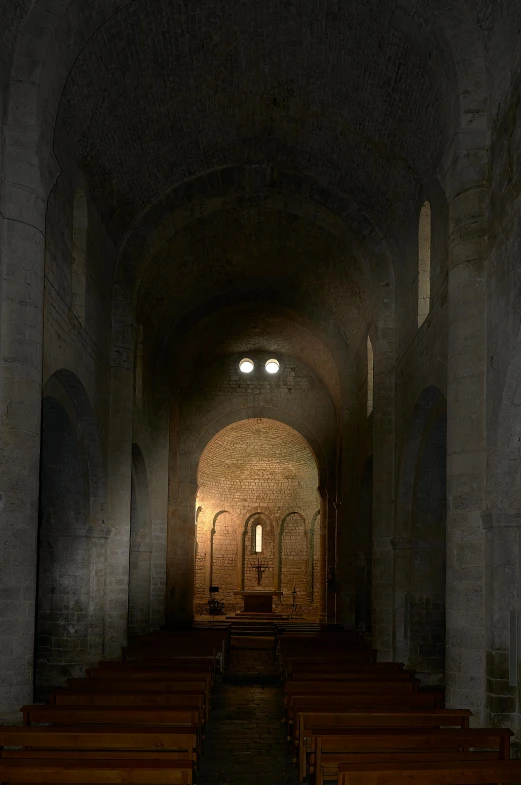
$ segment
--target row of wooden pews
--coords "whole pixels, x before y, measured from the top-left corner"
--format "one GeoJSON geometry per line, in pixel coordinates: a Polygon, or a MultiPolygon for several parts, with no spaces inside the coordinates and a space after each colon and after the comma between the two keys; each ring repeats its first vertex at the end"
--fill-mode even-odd
{"type": "Polygon", "coordinates": [[[407,782],[422,785],[493,783],[521,782],[521,761],[510,759],[510,730],[501,728],[469,728],[471,713],[468,709],[444,709],[442,692],[420,690],[414,671],[406,671],[402,663],[376,662],[376,654],[355,633],[325,628],[318,630],[280,630],[277,643],[278,663],[284,686],[285,722],[301,781],[308,775],[314,775],[316,785],[335,779],[340,785],[402,785],[407,782]]]}
{"type": "Polygon", "coordinates": [[[84,679],[68,679],[65,687],[54,691],[47,705],[40,704],[22,706],[23,726],[0,726],[0,783],[94,783],[101,785],[119,782],[140,785],[192,785],[201,752],[204,728],[211,706],[211,693],[216,673],[224,664],[228,646],[229,628],[209,628],[163,631],[144,636],[125,649],[123,660],[100,662],[97,667],[88,668],[84,679]]]}

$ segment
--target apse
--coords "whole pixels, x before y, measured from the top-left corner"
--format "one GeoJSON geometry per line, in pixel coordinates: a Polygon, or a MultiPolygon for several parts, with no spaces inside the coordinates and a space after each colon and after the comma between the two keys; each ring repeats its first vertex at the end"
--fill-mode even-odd
{"type": "Polygon", "coordinates": [[[198,468],[195,583],[194,613],[198,617],[207,614],[211,588],[219,590],[215,595],[223,603],[225,613],[234,614],[243,608],[241,592],[274,591],[273,611],[317,619],[321,616],[324,596],[324,556],[321,537],[323,521],[319,521],[318,471],[314,455],[305,439],[293,428],[269,418],[249,418],[225,427],[212,438],[201,455],[198,468]]]}

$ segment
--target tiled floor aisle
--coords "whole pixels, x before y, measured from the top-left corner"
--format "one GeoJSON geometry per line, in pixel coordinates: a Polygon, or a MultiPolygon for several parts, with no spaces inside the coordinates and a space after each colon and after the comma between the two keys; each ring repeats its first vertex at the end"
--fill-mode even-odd
{"type": "Polygon", "coordinates": [[[194,781],[199,785],[297,785],[298,779],[287,745],[285,727],[280,721],[283,714],[282,693],[281,687],[254,682],[255,676],[250,671],[248,684],[224,682],[217,686],[212,701],[212,711],[205,735],[204,753],[201,760],[201,766],[194,781]]]}

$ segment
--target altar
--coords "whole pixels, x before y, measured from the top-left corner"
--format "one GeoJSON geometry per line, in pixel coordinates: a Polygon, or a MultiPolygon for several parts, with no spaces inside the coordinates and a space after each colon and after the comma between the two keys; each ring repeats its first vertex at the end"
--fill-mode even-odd
{"type": "Polygon", "coordinates": [[[248,590],[249,591],[236,591],[235,594],[243,597],[244,606],[243,609],[245,613],[273,613],[273,598],[276,597],[280,598],[282,596],[282,592],[278,591],[248,590]]]}

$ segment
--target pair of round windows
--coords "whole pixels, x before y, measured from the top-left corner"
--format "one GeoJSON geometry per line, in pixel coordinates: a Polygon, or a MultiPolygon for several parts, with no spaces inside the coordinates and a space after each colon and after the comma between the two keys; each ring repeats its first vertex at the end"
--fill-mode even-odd
{"type": "MultiPolygon", "coordinates": [[[[239,368],[242,372],[247,374],[252,372],[255,366],[253,361],[248,358],[243,358],[239,364],[239,368]]],[[[265,369],[268,373],[273,374],[278,373],[280,365],[277,360],[272,358],[268,360],[265,364],[265,369]]]]}

